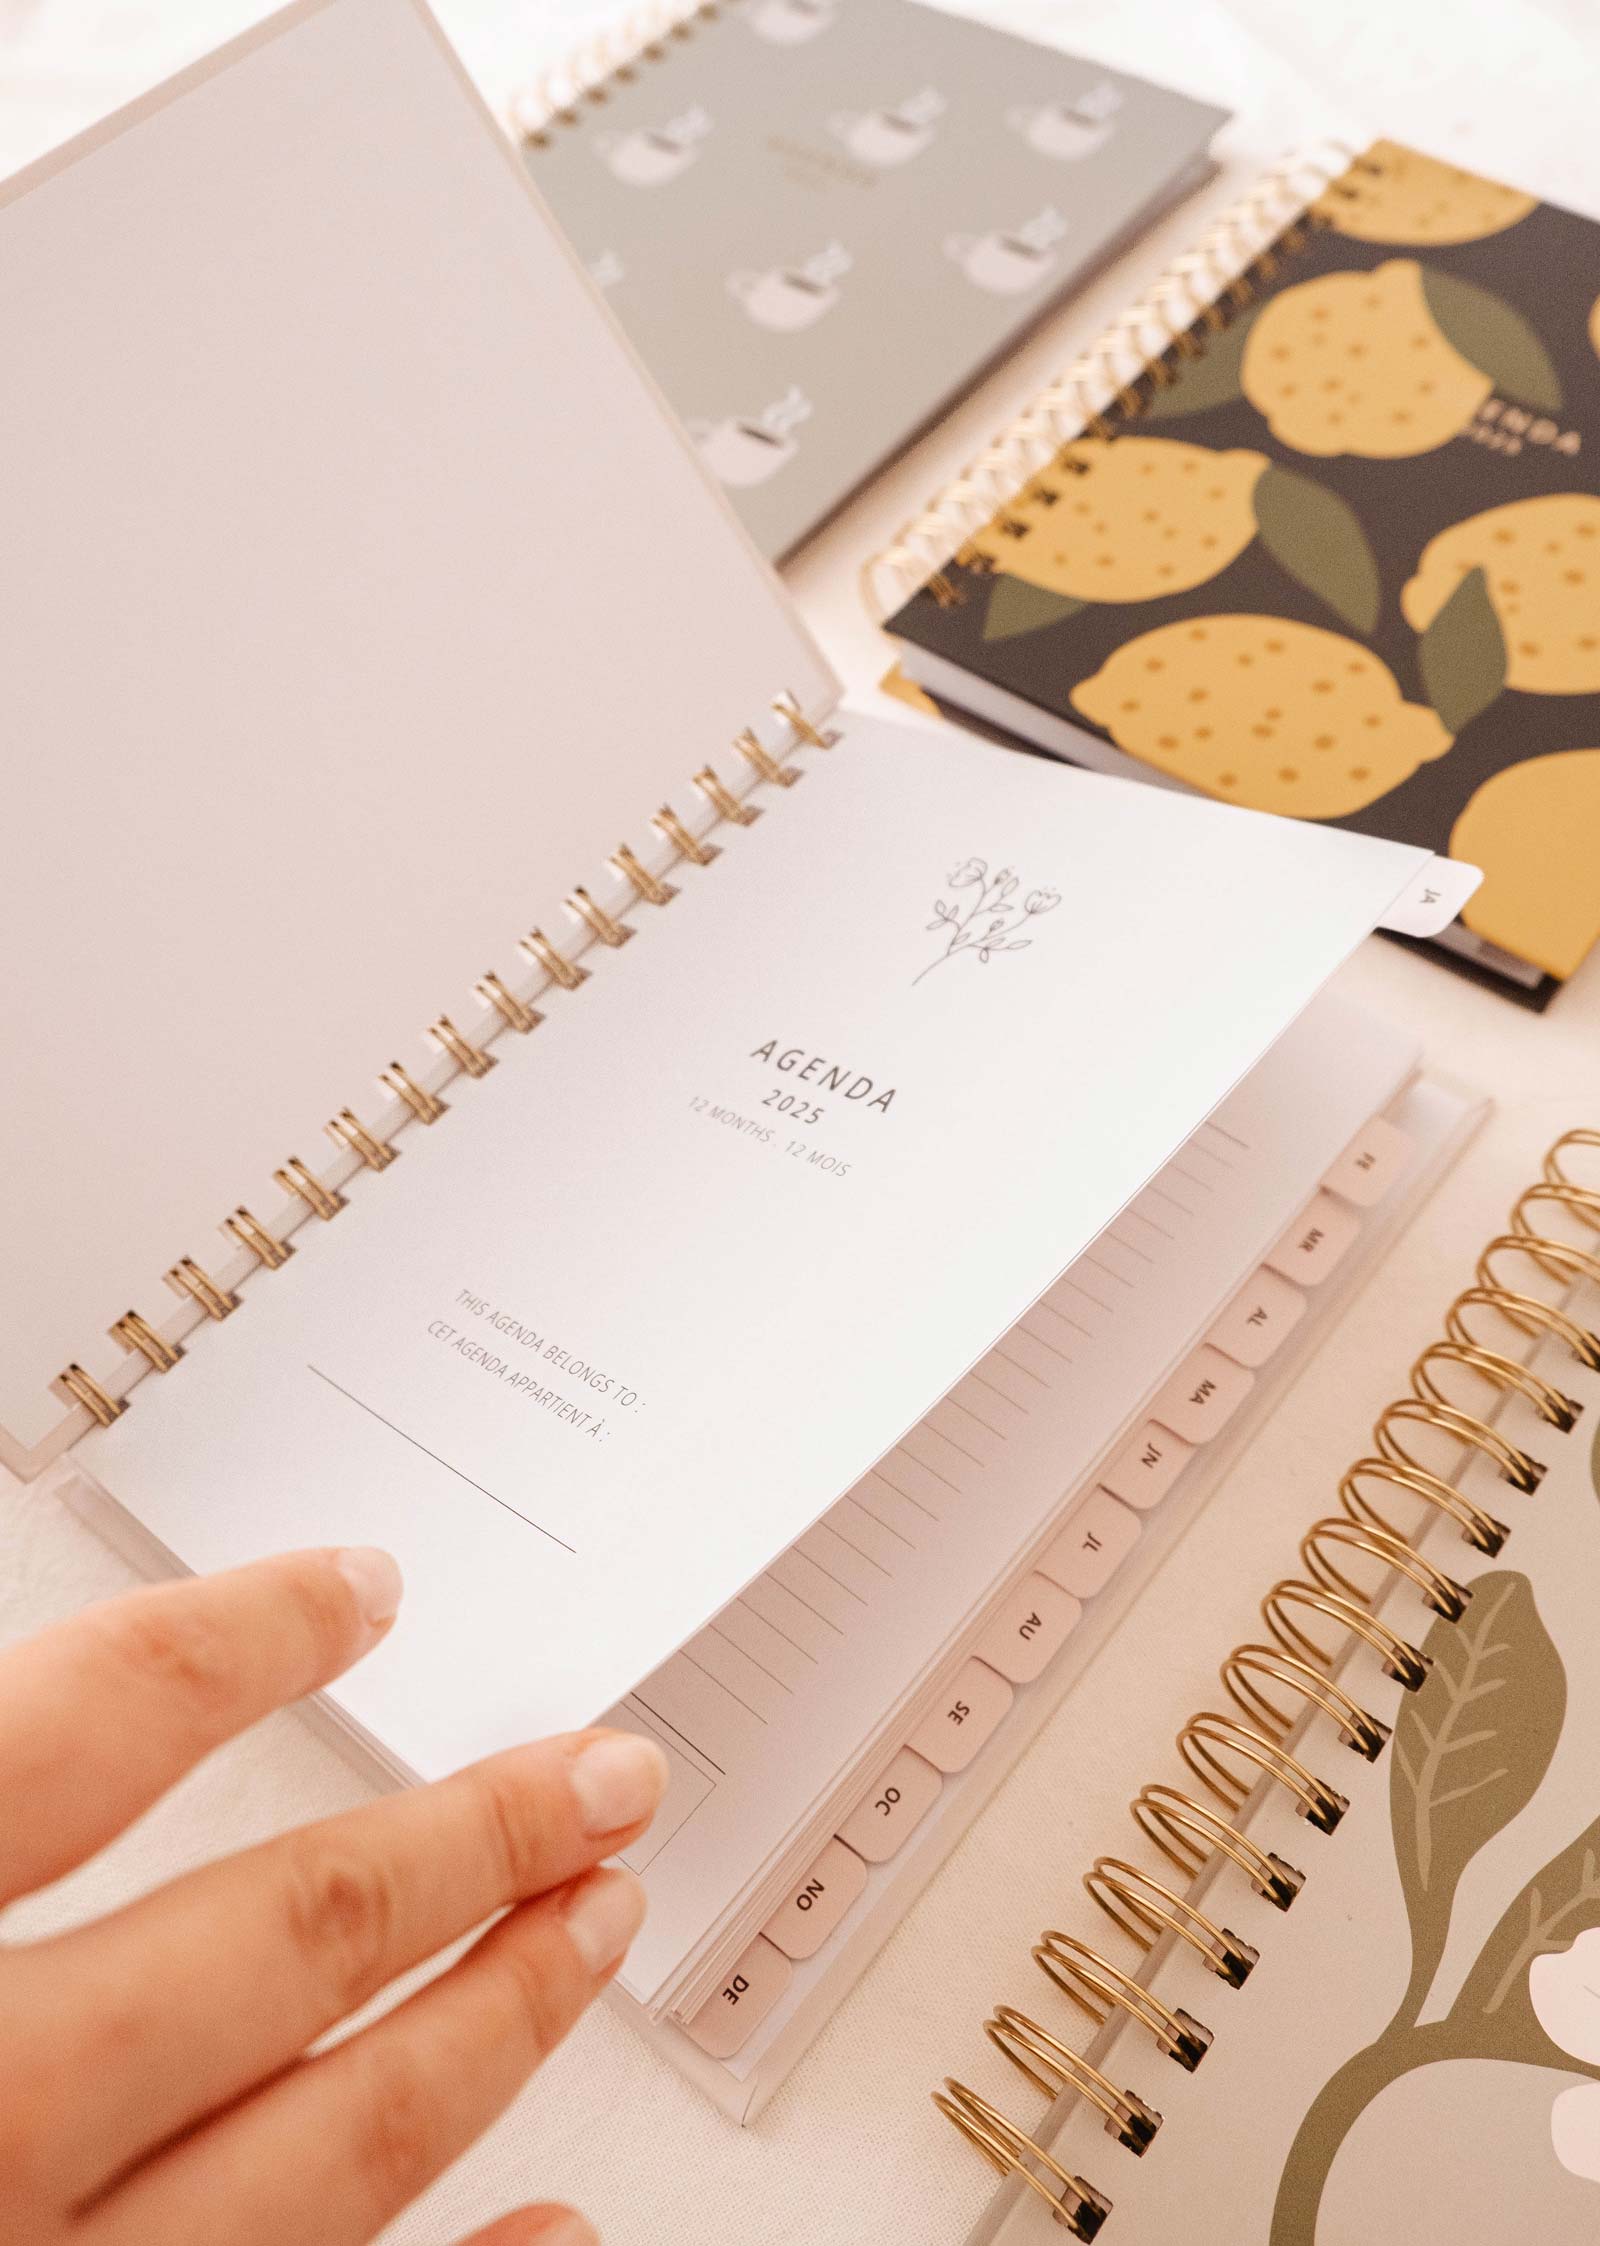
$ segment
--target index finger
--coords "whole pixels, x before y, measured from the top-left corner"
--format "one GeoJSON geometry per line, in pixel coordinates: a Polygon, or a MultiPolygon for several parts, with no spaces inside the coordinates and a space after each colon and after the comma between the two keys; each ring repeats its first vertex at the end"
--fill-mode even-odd
{"type": "Polygon", "coordinates": [[[144,1589],[101,1603],[0,1655],[0,1797],[8,1806],[0,1827],[0,1904],[55,1880],[117,1835],[206,1754],[268,1713],[330,1682],[382,1638],[398,1609],[402,1581],[393,1559],[378,1550],[348,1548],[283,1554],[227,1573],[144,1589]]]}

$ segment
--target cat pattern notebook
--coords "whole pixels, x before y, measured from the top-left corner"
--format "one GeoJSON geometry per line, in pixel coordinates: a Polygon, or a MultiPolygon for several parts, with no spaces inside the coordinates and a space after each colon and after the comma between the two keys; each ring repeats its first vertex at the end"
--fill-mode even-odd
{"type": "Polygon", "coordinates": [[[1463,917],[1474,961],[1542,1004],[1600,935],[1600,228],[1588,219],[1382,141],[1302,208],[1270,247],[1179,330],[1176,295],[1165,318],[1171,346],[1005,498],[893,618],[910,674],[940,699],[1073,759],[1138,772],[1240,804],[1427,843],[1481,866],[1487,878],[1463,917]]]}

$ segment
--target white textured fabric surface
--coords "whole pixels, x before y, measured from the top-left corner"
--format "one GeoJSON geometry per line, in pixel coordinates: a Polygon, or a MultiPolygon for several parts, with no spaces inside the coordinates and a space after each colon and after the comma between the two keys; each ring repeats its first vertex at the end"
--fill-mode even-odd
{"type": "MultiPolygon", "coordinates": [[[[592,2017],[495,2131],[389,2234],[396,2246],[441,2246],[523,2198],[566,2195],[589,2209],[613,2246],[852,2246],[886,2239],[945,2246],[960,2240],[988,2193],[987,2172],[927,2104],[927,2091],[947,2069],[990,2081],[978,2025],[994,2001],[1033,2002],[1037,1992],[1026,1949],[1046,1922],[1098,1935],[1077,1875],[1092,1857],[1131,1838],[1123,1806],[1145,1778],[1176,1776],[1171,1738],[1188,1711],[1215,1700],[1217,1661],[1252,1626],[1256,1603],[1350,1459],[1551,1138],[1574,1123],[1600,1124],[1600,958],[1541,1019],[1376,940],[1348,969],[1343,988],[1423,1031],[1437,1065],[1493,1091],[1498,1111],[1140,1604],[758,2126],[737,2132],[605,2013],[592,2017]]],[[[1589,0],[1324,0],[1312,10],[1232,0],[1231,16],[1329,87],[1354,116],[1600,212],[1582,43],[1589,0]]],[[[263,11],[248,0],[0,0],[0,171],[12,169],[263,11]]],[[[107,1906],[203,1858],[364,1798],[365,1786],[293,1716],[278,1717],[218,1756],[90,1870],[11,1914],[5,1930],[17,1938],[107,1906]]],[[[804,557],[795,582],[829,650],[854,687],[869,686],[887,659],[856,603],[856,568],[1018,394],[1028,369],[1003,372],[950,433],[921,447],[804,557]]],[[[44,1486],[23,1491],[0,1477],[0,1635],[14,1639],[131,1578],[44,1486]]],[[[492,99],[609,12],[590,0],[454,0],[440,12],[492,99]]],[[[1190,11],[1181,0],[988,0],[993,19],[1138,66],[1131,26],[1156,72],[1190,11]]],[[[1027,357],[1040,370],[1062,362],[1081,336],[1070,311],[1027,357]]]]}

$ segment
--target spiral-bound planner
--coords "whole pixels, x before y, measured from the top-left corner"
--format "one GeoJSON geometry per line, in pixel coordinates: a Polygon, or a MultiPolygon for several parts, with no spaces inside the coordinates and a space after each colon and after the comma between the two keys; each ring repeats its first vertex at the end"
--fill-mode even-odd
{"type": "Polygon", "coordinates": [[[1299,1545],[1300,1570],[1266,1589],[1261,1637],[1226,1654],[1217,1703],[1182,1724],[1173,1770],[1135,1796],[1129,1849],[1096,1859],[1083,1882],[1104,1917],[1103,1944],[1048,1928],[1031,1954],[1039,1976],[986,2021],[987,2069],[948,2078],[937,2106],[1010,2181],[973,2237],[989,2246],[1053,2237],[1251,2239],[1292,2246],[1333,2239],[1588,2238],[1600,2172],[1600,2072],[1595,1957],[1600,1948],[1600,1665],[1592,1616],[1600,1568],[1600,1131],[1578,1127],[1557,1140],[1394,1400],[1299,1545]]]}
{"type": "Polygon", "coordinates": [[[527,169],[764,552],[785,555],[1114,251],[1210,174],[1207,145],[1224,112],[1175,91],[913,0],[708,0],[708,4],[647,9],[578,53],[512,107],[527,169]]]}
{"type": "Polygon", "coordinates": [[[1373,925],[1438,926],[1465,893],[1460,872],[1414,847],[1276,822],[1017,759],[852,712],[415,0],[303,0],[4,191],[0,266],[18,337],[0,369],[7,488],[0,656],[18,718],[5,799],[2,1461],[27,1474],[70,1454],[77,1498],[150,1566],[210,1569],[297,1544],[381,1543],[407,1576],[404,1621],[327,1699],[342,1742],[400,1781],[608,1714],[661,1740],[674,1782],[639,1859],[653,1908],[623,1991],[637,2018],[732,2111],[753,2112],[848,1986],[1059,1682],[1204,1492],[1207,1460],[1267,1393],[1261,1332],[1230,1304],[1247,1287],[1287,1365],[1334,1294],[1469,1126],[1470,1101],[1421,1115],[1416,1044],[1321,988],[1373,925]],[[1077,1506],[1119,1580],[1032,1581],[1077,1506]],[[952,1688],[991,1749],[983,1769],[945,1744],[952,1688]],[[1121,1457],[1158,1400],[1176,1426],[1121,1457]]]}
{"type": "Polygon", "coordinates": [[[1452,957],[1534,1005],[1547,1002],[1600,936],[1600,908],[1588,863],[1600,815],[1600,634],[1594,627],[1600,496],[1592,455],[1600,389],[1593,307],[1600,290],[1600,225],[1389,141],[1355,158],[1292,162],[1271,174],[909,528],[871,573],[912,677],[952,707],[1072,760],[1284,814],[1432,842],[1484,867],[1484,887],[1446,940],[1452,957]]]}

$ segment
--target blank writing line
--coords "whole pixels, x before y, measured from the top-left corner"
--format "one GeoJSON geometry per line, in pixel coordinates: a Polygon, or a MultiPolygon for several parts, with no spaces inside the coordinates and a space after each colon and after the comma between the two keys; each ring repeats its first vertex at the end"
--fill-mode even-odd
{"type": "Polygon", "coordinates": [[[868,1518],[914,1552],[917,1548],[914,1542],[872,1509],[866,1506],[863,1500],[853,1495],[849,1501],[868,1518]]]}
{"type": "MultiPolygon", "coordinates": [[[[892,1493],[913,1506],[928,1517],[938,1521],[943,1517],[922,1501],[892,1482],[879,1466],[870,1470],[872,1476],[884,1484],[892,1493]]],[[[906,1456],[910,1458],[911,1454],[907,1451],[906,1456]]]]}
{"type": "Polygon", "coordinates": [[[963,1413],[998,1439],[1005,1440],[1003,1430],[989,1422],[952,1393],[942,1400],[963,1413]]]}
{"type": "Polygon", "coordinates": [[[813,1665],[818,1665],[817,1656],[797,1641],[756,1607],[746,1593],[736,1602],[750,1615],[813,1665]]]}
{"type": "MultiPolygon", "coordinates": [[[[909,1436],[896,1448],[911,1462],[953,1491],[957,1495],[963,1494],[960,1485],[938,1469],[923,1461],[909,1449],[909,1436]]],[[[890,1487],[896,1487],[891,1482],[890,1487]]]]}
{"type": "Polygon", "coordinates": [[[817,1523],[818,1527],[825,1530],[843,1545],[887,1577],[891,1576],[892,1571],[846,1536],[825,1517],[817,1523]]]}
{"type": "Polygon", "coordinates": [[[677,1657],[696,1669],[715,1684],[766,1728],[768,1719],[736,1693],[720,1678],[698,1661],[685,1649],[680,1649],[677,1657]]]}
{"type": "Polygon", "coordinates": [[[847,1595],[864,1605],[868,1603],[865,1596],[846,1583],[812,1555],[797,1544],[790,1548],[790,1556],[804,1560],[847,1595]]]}
{"type": "Polygon", "coordinates": [[[762,1579],[783,1592],[837,1635],[845,1635],[842,1626],[818,1609],[769,1570],[762,1579]]]}
{"type": "Polygon", "coordinates": [[[681,1740],[722,1775],[726,1775],[724,1768],[702,1748],[674,1725],[635,1691],[628,1698],[635,1702],[676,1737],[681,1740]]]}
{"type": "Polygon", "coordinates": [[[317,1378],[453,1475],[563,1549],[576,1556],[576,1548],[470,1477],[332,1379],[318,1368],[308,1363],[307,1369],[317,1378]]]}
{"type": "Polygon", "coordinates": [[[981,1370],[975,1368],[969,1377],[1025,1416],[1030,1416],[1028,1407],[1022,1404],[1005,1390],[983,1374],[981,1370]]]}
{"type": "Polygon", "coordinates": [[[997,1345],[992,1354],[1048,1390],[1050,1383],[1044,1378],[1018,1358],[1011,1355],[997,1345]]]}
{"type": "Polygon", "coordinates": [[[776,1684],[787,1694],[792,1693],[793,1687],[784,1679],[758,1660],[716,1623],[712,1623],[706,1626],[709,1632],[731,1647],[760,1672],[776,1684]]]}

